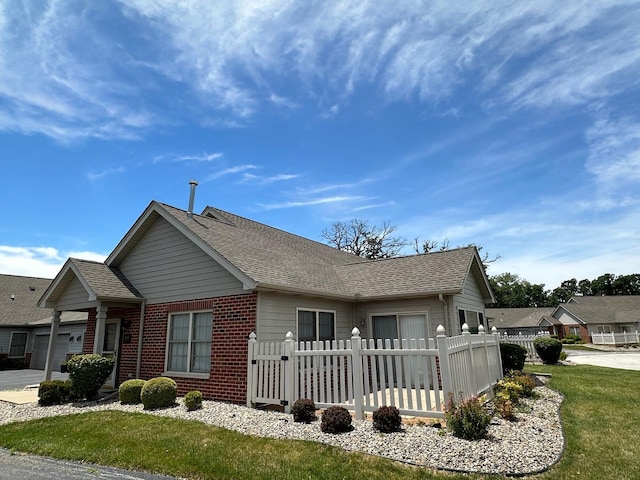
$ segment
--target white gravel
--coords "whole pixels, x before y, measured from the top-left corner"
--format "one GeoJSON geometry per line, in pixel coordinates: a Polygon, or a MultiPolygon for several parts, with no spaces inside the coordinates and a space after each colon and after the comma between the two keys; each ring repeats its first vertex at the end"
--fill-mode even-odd
{"type": "Polygon", "coordinates": [[[118,410],[151,414],[199,421],[248,434],[274,438],[310,440],[337,446],[346,449],[389,458],[401,462],[438,469],[509,475],[520,475],[536,473],[547,469],[559,460],[564,450],[564,438],[559,415],[562,395],[542,385],[535,389],[538,397],[534,400],[524,400],[527,412],[518,412],[518,421],[512,422],[495,417],[490,427],[488,439],[472,442],[459,439],[444,430],[431,427],[432,420],[404,425],[402,432],[383,434],[374,430],[370,421],[354,421],[354,431],[336,435],[321,433],[319,420],[307,425],[293,422],[291,415],[281,413],[260,411],[242,406],[204,400],[202,409],[189,413],[181,403],[173,408],[145,412],[140,405],[122,405],[118,402],[111,403],[41,407],[36,403],[16,405],[0,401],[0,424],[52,416],[107,410],[118,410]]]}

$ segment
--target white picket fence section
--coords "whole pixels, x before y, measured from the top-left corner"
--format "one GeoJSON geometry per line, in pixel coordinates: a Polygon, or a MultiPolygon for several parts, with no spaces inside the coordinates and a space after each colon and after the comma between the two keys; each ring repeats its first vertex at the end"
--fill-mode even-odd
{"type": "Polygon", "coordinates": [[[499,335],[486,335],[481,327],[479,334],[471,335],[465,323],[462,336],[446,337],[443,326],[438,327],[438,336],[434,339],[378,341],[362,339],[357,328],[353,329],[351,339],[329,342],[301,342],[298,346],[289,331],[284,342],[258,342],[255,333],[250,334],[248,349],[247,385],[247,405],[270,404],[282,405],[287,413],[298,398],[311,398],[319,409],[337,404],[353,411],[358,419],[384,405],[397,407],[402,415],[442,417],[449,394],[461,399],[485,393],[491,398],[493,385],[503,377],[499,346],[499,335]]]}
{"type": "Polygon", "coordinates": [[[592,339],[592,343],[596,345],[623,345],[640,343],[640,336],[637,330],[635,333],[592,333],[591,335],[592,339]]]}
{"type": "Polygon", "coordinates": [[[549,336],[549,332],[542,332],[537,335],[511,335],[505,334],[500,337],[500,343],[510,343],[517,344],[527,349],[526,361],[541,361],[535,349],[534,344],[534,339],[545,336],[549,336]]]}

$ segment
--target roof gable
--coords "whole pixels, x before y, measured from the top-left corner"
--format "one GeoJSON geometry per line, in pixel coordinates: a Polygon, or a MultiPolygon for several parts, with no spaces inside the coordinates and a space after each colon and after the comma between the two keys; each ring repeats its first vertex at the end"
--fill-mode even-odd
{"type": "Polygon", "coordinates": [[[567,302],[558,306],[552,315],[557,318],[556,312],[564,311],[581,323],[594,325],[595,324],[633,323],[640,322],[640,296],[624,295],[618,296],[574,296],[567,302]]]}
{"type": "Polygon", "coordinates": [[[380,260],[368,260],[312,240],[212,207],[206,207],[201,215],[188,215],[186,211],[154,201],[147,208],[105,261],[110,268],[119,267],[159,217],[163,218],[221,265],[241,282],[245,290],[259,289],[311,294],[352,300],[462,293],[466,279],[471,275],[477,283],[485,301],[489,303],[495,300],[476,248],[468,247],[439,252],[380,260]]]}
{"type": "Polygon", "coordinates": [[[85,291],[87,296],[85,302],[112,301],[137,303],[144,301],[142,297],[118,269],[110,267],[103,263],[85,260],[69,258],[65,264],[40,299],[39,303],[40,307],[55,307],[57,302],[62,296],[74,279],[77,279],[85,291]]]}

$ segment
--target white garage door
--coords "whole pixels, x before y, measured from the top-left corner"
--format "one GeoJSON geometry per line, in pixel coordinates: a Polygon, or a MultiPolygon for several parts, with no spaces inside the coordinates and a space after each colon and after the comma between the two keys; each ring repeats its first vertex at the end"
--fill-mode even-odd
{"type": "MultiPolygon", "coordinates": [[[[44,369],[46,364],[47,350],[48,349],[49,335],[36,335],[35,339],[33,352],[30,367],[34,369],[44,369]]],[[[64,334],[58,334],[55,345],[54,360],[52,367],[53,370],[58,370],[61,362],[65,360],[69,346],[69,333],[64,334]]]]}

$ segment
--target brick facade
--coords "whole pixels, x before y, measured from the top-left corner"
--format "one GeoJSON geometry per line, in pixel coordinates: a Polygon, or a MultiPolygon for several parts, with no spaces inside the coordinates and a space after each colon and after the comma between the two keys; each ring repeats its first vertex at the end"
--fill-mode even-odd
{"type": "MultiPolygon", "coordinates": [[[[244,294],[196,300],[146,305],[145,314],[140,378],[145,379],[161,376],[165,369],[165,363],[168,317],[171,312],[213,310],[212,351],[210,373],[210,379],[195,379],[176,376],[172,378],[177,382],[179,396],[193,390],[200,390],[206,399],[239,403],[246,402],[246,385],[248,334],[256,329],[257,303],[257,293],[244,294]]],[[[140,309],[137,307],[129,309],[121,309],[109,308],[107,318],[122,318],[118,369],[118,384],[135,377],[138,348],[140,309]]],[[[92,353],[95,334],[95,311],[89,313],[86,332],[84,336],[84,353],[92,353]]]]}

